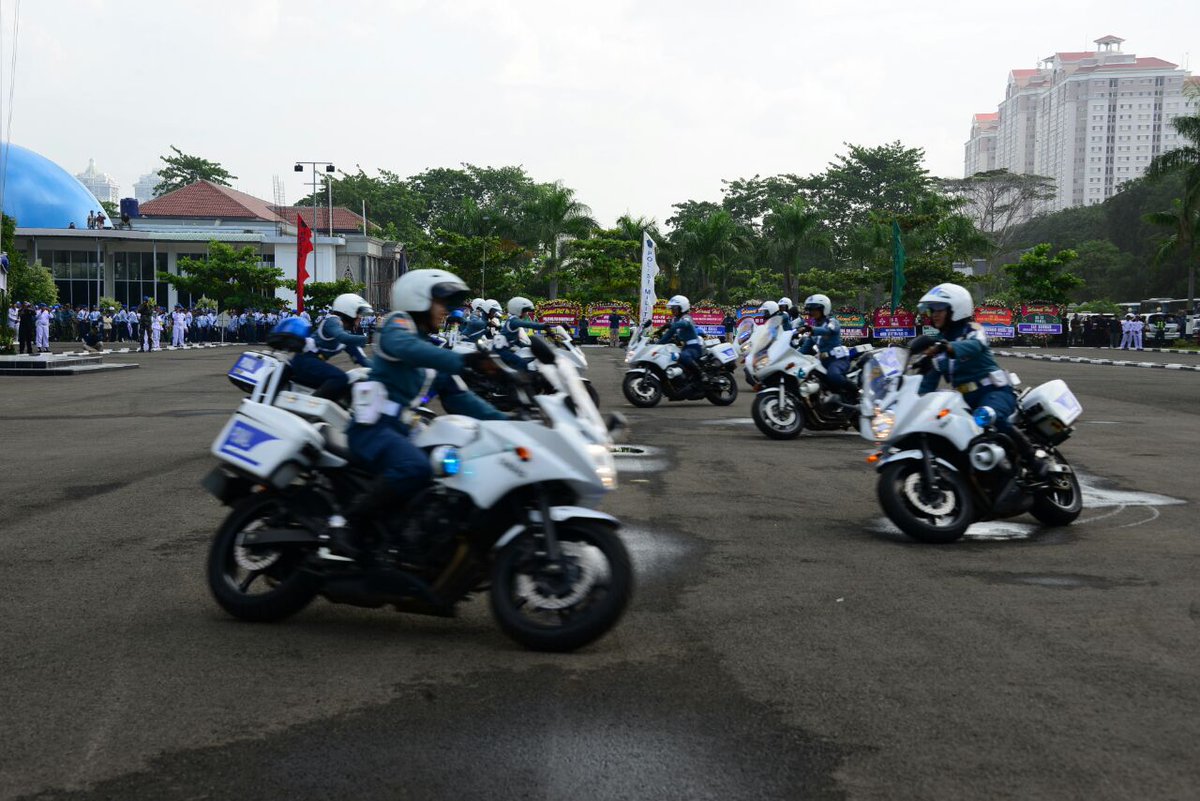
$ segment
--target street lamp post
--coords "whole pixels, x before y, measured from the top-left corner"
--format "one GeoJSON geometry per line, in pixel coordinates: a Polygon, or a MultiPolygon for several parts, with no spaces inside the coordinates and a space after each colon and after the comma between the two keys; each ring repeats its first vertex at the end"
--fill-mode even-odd
{"type": "MultiPolygon", "coordinates": [[[[312,166],[312,180],[309,184],[312,188],[313,203],[312,208],[312,223],[311,227],[315,235],[317,231],[317,198],[319,183],[317,179],[317,166],[323,167],[325,173],[335,173],[335,165],[326,161],[296,161],[294,167],[294,172],[304,172],[305,166],[312,166]]],[[[329,236],[332,236],[332,210],[330,205],[329,213],[329,236]]],[[[315,280],[315,263],[315,249],[314,252],[314,265],[313,274],[315,280]]],[[[328,193],[331,205],[331,186],[328,193]]]]}

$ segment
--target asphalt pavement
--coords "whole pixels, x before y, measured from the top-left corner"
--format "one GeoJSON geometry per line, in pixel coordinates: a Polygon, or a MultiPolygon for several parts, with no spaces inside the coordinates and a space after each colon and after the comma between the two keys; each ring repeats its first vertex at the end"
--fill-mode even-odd
{"type": "Polygon", "coordinates": [[[921,546],[889,529],[876,503],[867,443],[850,433],[805,435],[793,442],[769,442],[750,423],[750,392],[725,409],[701,401],[635,410],[620,397],[621,351],[587,349],[603,406],[631,419],[619,489],[603,507],[623,520],[640,582],[631,610],[613,633],[576,655],[525,652],[500,633],[480,598],[450,621],[318,603],[284,624],[252,625],[228,619],[208,597],[202,573],[207,542],[224,512],[197,484],[212,463],[207,447],[240,397],[224,377],[236,348],[134,355],[142,369],[64,378],[0,378],[0,437],[7,467],[0,506],[0,799],[340,798],[723,799],[761,798],[940,799],[1191,799],[1200,787],[1200,674],[1197,504],[1200,500],[1200,373],[1006,359],[1027,383],[1065,377],[1085,406],[1084,419],[1064,451],[1086,478],[1087,506],[1078,524],[1045,530],[1029,517],[977,527],[955,546],[921,546]]]}

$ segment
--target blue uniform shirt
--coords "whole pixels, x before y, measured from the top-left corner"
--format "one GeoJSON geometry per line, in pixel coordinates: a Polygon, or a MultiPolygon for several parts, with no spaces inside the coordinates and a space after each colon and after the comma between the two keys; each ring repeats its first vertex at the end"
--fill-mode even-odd
{"type": "Polygon", "coordinates": [[[934,359],[934,368],[922,378],[920,393],[924,394],[935,390],[943,377],[955,388],[981,380],[1000,370],[991,351],[984,329],[977,322],[961,321],[950,325],[938,339],[944,339],[953,343],[954,357],[944,353],[934,359]]]}
{"type": "Polygon", "coordinates": [[[410,407],[429,382],[429,370],[437,372],[428,390],[440,396],[447,411],[480,419],[504,420],[508,417],[468,390],[455,377],[463,368],[465,359],[462,355],[435,345],[420,333],[411,317],[403,312],[394,312],[385,319],[378,336],[378,343],[371,367],[370,379],[381,383],[386,387],[389,399],[402,407],[410,407]]]}
{"type": "Polygon", "coordinates": [[[369,366],[366,357],[361,349],[367,342],[367,336],[353,334],[345,330],[340,319],[335,314],[329,314],[314,330],[312,338],[316,346],[318,354],[328,359],[345,350],[354,362],[362,366],[369,366]]]}
{"type": "Polygon", "coordinates": [[[546,324],[514,316],[510,316],[500,327],[500,333],[503,334],[507,342],[507,347],[514,347],[519,341],[519,330],[523,329],[539,331],[543,331],[550,327],[546,324]]]}
{"type": "Polygon", "coordinates": [[[701,342],[700,337],[689,315],[685,314],[669,323],[667,329],[657,343],[664,344],[675,342],[682,346],[693,345],[699,346],[701,342]]]}
{"type": "Polygon", "coordinates": [[[834,317],[826,317],[822,324],[812,326],[812,335],[801,348],[801,352],[811,354],[815,351],[820,354],[828,355],[838,358],[849,355],[843,346],[840,335],[840,323],[834,317]]]}

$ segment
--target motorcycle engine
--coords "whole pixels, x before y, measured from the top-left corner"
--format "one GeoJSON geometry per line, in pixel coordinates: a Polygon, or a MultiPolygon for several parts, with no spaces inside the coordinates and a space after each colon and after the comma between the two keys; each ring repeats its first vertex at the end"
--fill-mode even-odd
{"type": "Polygon", "coordinates": [[[443,565],[449,562],[456,550],[456,541],[464,526],[468,515],[465,496],[445,487],[435,485],[424,490],[411,500],[406,509],[406,517],[401,536],[408,542],[422,548],[430,565],[443,565]]]}

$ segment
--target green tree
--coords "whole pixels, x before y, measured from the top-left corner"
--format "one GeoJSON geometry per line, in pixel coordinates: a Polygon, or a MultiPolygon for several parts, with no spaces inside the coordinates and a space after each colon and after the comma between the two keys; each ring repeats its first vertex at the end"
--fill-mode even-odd
{"type": "Polygon", "coordinates": [[[11,301],[54,304],[58,301],[58,290],[50,270],[38,263],[29,265],[23,251],[14,248],[14,241],[16,221],[12,218],[4,214],[0,226],[0,251],[8,252],[9,260],[8,290],[11,301]]]}
{"type": "Polygon", "coordinates": [[[432,261],[454,272],[480,295],[493,295],[505,287],[511,286],[514,273],[525,274],[534,254],[516,242],[496,236],[470,236],[443,229],[437,229],[427,247],[432,261]]]}
{"type": "MultiPolygon", "coordinates": [[[[304,295],[306,308],[322,308],[331,306],[335,298],[343,294],[353,293],[361,295],[365,290],[365,284],[348,279],[343,278],[332,282],[324,282],[306,281],[304,288],[304,295]]],[[[280,282],[280,286],[295,292],[297,285],[296,280],[288,279],[280,282]]]]}
{"type": "Polygon", "coordinates": [[[1195,308],[1195,291],[1196,261],[1200,259],[1200,250],[1196,247],[1200,238],[1200,114],[1174,118],[1173,125],[1185,144],[1155,157],[1147,171],[1147,177],[1153,180],[1168,175],[1181,175],[1183,179],[1182,193],[1174,200],[1171,211],[1153,212],[1145,216],[1147,222],[1170,230],[1159,246],[1155,261],[1160,264],[1177,253],[1187,260],[1188,311],[1195,308]]]}
{"type": "Polygon", "coordinates": [[[775,261],[782,269],[784,295],[795,300],[794,275],[800,272],[805,259],[817,252],[829,252],[831,241],[824,228],[823,217],[802,198],[796,198],[793,202],[775,207],[764,221],[764,228],[771,241],[771,249],[776,257],[775,261]]]}
{"type": "Polygon", "coordinates": [[[576,199],[574,190],[566,187],[560,182],[538,185],[523,208],[527,237],[536,245],[541,261],[540,276],[547,281],[549,299],[554,299],[558,297],[559,272],[565,241],[587,237],[597,225],[591,216],[591,209],[576,199]]]}
{"type": "Polygon", "coordinates": [[[689,218],[672,236],[679,260],[681,288],[693,298],[711,298],[721,302],[728,302],[733,273],[745,271],[738,263],[750,246],[750,238],[745,228],[737,223],[729,212],[719,208],[706,216],[689,218]]]}
{"type": "MultiPolygon", "coordinates": [[[[380,226],[371,233],[387,240],[403,242],[414,252],[421,252],[428,236],[419,222],[424,213],[425,201],[396,173],[380,169],[377,176],[369,175],[358,165],[354,173],[341,172],[340,177],[332,178],[332,193],[335,203],[346,206],[353,211],[362,211],[364,204],[369,224],[380,226]]],[[[315,199],[319,206],[327,201],[323,188],[316,196],[310,195],[301,200],[301,205],[311,205],[315,199]]]]}
{"type": "MultiPolygon", "coordinates": [[[[574,241],[563,266],[564,279],[568,286],[567,294],[573,299],[583,304],[608,300],[631,300],[637,297],[640,283],[640,256],[633,256],[640,248],[640,231],[637,240],[615,237],[596,236],[574,241]]],[[[620,234],[616,230],[605,233],[620,234]]]]}
{"type": "Polygon", "coordinates": [[[179,260],[180,275],[163,272],[157,273],[157,280],[171,284],[178,290],[217,301],[221,309],[254,307],[259,308],[276,308],[284,306],[286,302],[275,298],[274,291],[282,285],[283,271],[275,266],[261,263],[257,252],[251,247],[237,249],[215,240],[209,243],[207,260],[186,259],[179,260]]]}
{"type": "Polygon", "coordinates": [[[1064,249],[1051,256],[1052,246],[1047,243],[1042,243],[1023,254],[1017,263],[1004,265],[1003,271],[1012,279],[1008,297],[1015,303],[1041,301],[1063,305],[1067,305],[1072,290],[1083,284],[1083,280],[1067,270],[1068,265],[1077,258],[1074,250],[1064,249]]]}
{"type": "Polygon", "coordinates": [[[160,181],[154,188],[154,195],[157,197],[201,180],[224,186],[230,186],[230,179],[236,180],[237,176],[233,175],[220,164],[197,156],[184,153],[172,144],[170,148],[174,155],[160,156],[165,165],[158,170],[160,181]]]}
{"type": "Polygon", "coordinates": [[[1137,260],[1133,255],[1123,251],[1107,239],[1086,240],[1074,248],[1078,256],[1073,265],[1073,270],[1084,282],[1072,292],[1073,298],[1081,301],[1090,298],[1118,297],[1128,300],[1145,296],[1142,285],[1144,271],[1137,269],[1137,260]]]}
{"type": "Polygon", "coordinates": [[[1011,173],[1006,168],[978,173],[962,179],[942,179],[941,184],[943,191],[964,201],[963,211],[974,219],[991,241],[997,251],[1002,252],[1009,246],[1014,229],[1021,222],[1032,217],[1041,204],[1055,196],[1055,179],[1043,176],[1011,173]]]}

